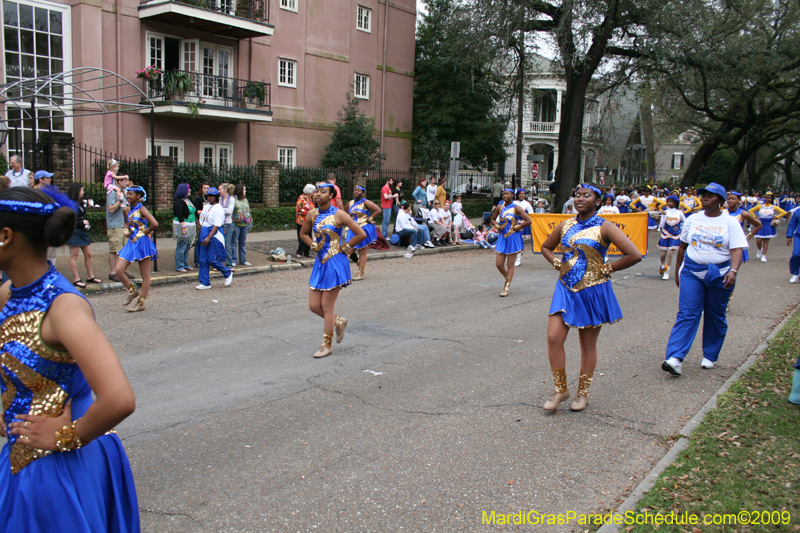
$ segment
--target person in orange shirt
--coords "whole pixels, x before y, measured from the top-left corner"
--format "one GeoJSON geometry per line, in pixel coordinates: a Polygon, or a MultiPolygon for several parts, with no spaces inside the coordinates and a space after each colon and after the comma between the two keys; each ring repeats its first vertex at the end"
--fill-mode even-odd
{"type": "Polygon", "coordinates": [[[313,195],[316,188],[313,184],[306,184],[303,190],[303,194],[299,195],[296,205],[296,220],[297,236],[299,245],[295,255],[298,257],[310,257],[310,247],[300,238],[300,231],[305,221],[305,218],[309,211],[314,208],[313,195]]]}

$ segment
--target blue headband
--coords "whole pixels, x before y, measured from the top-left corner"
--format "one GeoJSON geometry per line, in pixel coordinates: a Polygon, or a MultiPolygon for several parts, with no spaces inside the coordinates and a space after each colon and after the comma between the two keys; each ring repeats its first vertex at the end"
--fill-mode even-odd
{"type": "Polygon", "coordinates": [[[525,189],[521,188],[517,189],[516,188],[515,194],[518,195],[520,194],[518,193],[526,193],[527,191],[525,189]]]}
{"type": "Polygon", "coordinates": [[[138,186],[133,186],[126,188],[126,193],[128,191],[141,192],[143,196],[142,199],[143,202],[147,200],[147,194],[143,187],[136,185],[138,186]]]}
{"type": "Polygon", "coordinates": [[[508,192],[515,193],[515,190],[510,188],[504,188],[503,191],[508,192]]]}
{"type": "Polygon", "coordinates": [[[734,195],[738,197],[741,197],[742,195],[742,193],[735,191],[729,191],[728,195],[729,194],[734,195]]]}
{"type": "Polygon", "coordinates": [[[362,186],[358,185],[354,187],[359,190],[360,190],[365,192],[365,188],[362,186]]]}
{"type": "Polygon", "coordinates": [[[53,213],[62,206],[57,202],[46,204],[39,202],[32,202],[12,200],[0,200],[0,211],[4,211],[22,214],[31,214],[43,216],[48,216],[53,214],[53,213]]]}
{"type": "Polygon", "coordinates": [[[329,183],[323,183],[318,185],[317,184],[317,188],[333,188],[334,186],[333,184],[329,183]]]}
{"type": "Polygon", "coordinates": [[[596,187],[592,185],[588,184],[581,184],[575,189],[584,188],[589,189],[596,193],[598,196],[602,198],[603,196],[602,192],[596,187]]]}

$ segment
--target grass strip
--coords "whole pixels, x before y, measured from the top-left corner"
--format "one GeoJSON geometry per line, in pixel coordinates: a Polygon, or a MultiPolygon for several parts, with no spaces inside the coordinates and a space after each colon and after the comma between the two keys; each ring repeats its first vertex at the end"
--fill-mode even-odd
{"type": "Polygon", "coordinates": [[[662,524],[620,525],[619,531],[644,532],[725,532],[800,531],[800,500],[797,496],[800,485],[800,407],[788,402],[795,362],[800,348],[800,313],[796,313],[761,354],[753,366],[718,399],[717,408],[710,411],[690,438],[690,444],[662,474],[653,488],[637,504],[636,513],[687,516],[696,515],[698,524],[662,524]],[[714,525],[714,521],[728,522],[714,525]]]}

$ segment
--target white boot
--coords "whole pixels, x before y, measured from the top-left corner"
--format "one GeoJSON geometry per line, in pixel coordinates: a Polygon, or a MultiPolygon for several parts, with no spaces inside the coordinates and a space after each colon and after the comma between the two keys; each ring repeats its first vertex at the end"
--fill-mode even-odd
{"type": "Polygon", "coordinates": [[[515,263],[515,267],[516,267],[520,266],[521,262],[522,252],[519,252],[516,257],[515,263]]]}
{"type": "Polygon", "coordinates": [[[758,249],[757,252],[756,257],[759,258],[762,256],[762,253],[760,249],[758,249]]]}
{"type": "Polygon", "coordinates": [[[663,274],[662,279],[663,280],[668,280],[669,278],[669,267],[666,267],[663,274]]]}
{"type": "Polygon", "coordinates": [[[789,281],[791,283],[798,283],[800,280],[800,276],[796,275],[792,275],[789,281]]]}

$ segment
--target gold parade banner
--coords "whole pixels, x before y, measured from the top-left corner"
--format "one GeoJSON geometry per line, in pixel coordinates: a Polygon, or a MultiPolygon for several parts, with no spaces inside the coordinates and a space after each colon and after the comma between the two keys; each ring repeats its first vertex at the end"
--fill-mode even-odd
{"type": "MultiPolygon", "coordinates": [[[[617,225],[639,250],[643,257],[647,255],[648,243],[648,231],[647,227],[649,215],[645,212],[640,213],[614,214],[599,215],[617,225]]],[[[561,222],[575,216],[567,214],[531,214],[532,223],[531,228],[534,253],[540,253],[543,242],[561,222]]],[[[623,255],[612,243],[608,250],[608,255],[623,255]]],[[[555,253],[562,253],[565,251],[560,244],[555,253]]]]}

